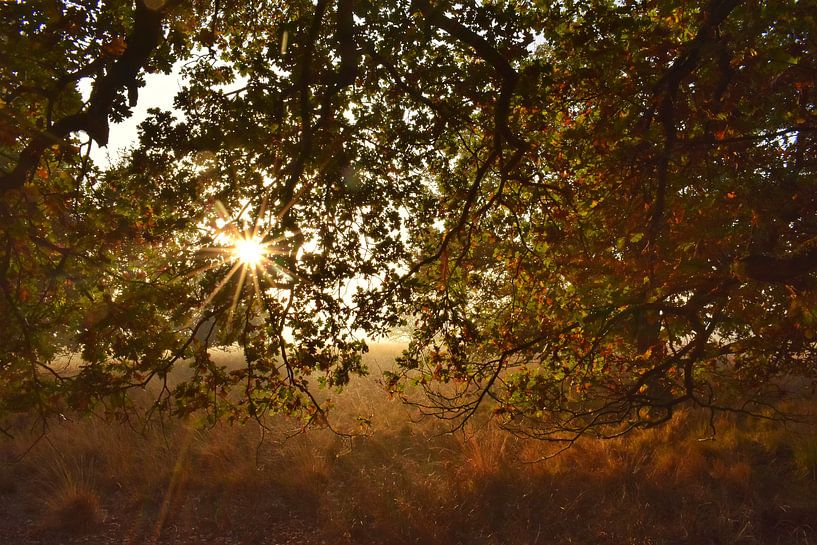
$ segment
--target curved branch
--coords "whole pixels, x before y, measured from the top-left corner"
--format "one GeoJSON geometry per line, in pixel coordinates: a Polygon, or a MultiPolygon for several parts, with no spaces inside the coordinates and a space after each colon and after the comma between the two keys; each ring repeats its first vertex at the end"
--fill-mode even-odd
{"type": "Polygon", "coordinates": [[[503,141],[507,141],[517,148],[525,148],[525,142],[512,132],[507,124],[510,110],[510,102],[520,76],[504,56],[484,38],[472,30],[455,20],[443,14],[441,10],[432,6],[428,0],[413,0],[411,8],[418,9],[427,19],[431,24],[447,33],[458,41],[468,46],[480,57],[490,64],[496,71],[501,80],[500,95],[496,104],[494,118],[494,146],[497,151],[501,149],[503,141]]]}
{"type": "Polygon", "coordinates": [[[138,75],[146,66],[162,38],[162,23],[165,11],[151,9],[145,5],[144,1],[137,1],[134,13],[134,26],[132,32],[126,39],[126,48],[123,54],[110,68],[106,74],[95,82],[90,101],[87,108],[58,120],[47,130],[35,136],[21,152],[16,166],[12,171],[0,177],[0,194],[23,186],[37,166],[45,151],[54,144],[61,142],[74,132],[84,131],[101,146],[107,145],[109,134],[109,117],[112,112],[117,96],[124,88],[132,93],[136,88],[138,75]]]}

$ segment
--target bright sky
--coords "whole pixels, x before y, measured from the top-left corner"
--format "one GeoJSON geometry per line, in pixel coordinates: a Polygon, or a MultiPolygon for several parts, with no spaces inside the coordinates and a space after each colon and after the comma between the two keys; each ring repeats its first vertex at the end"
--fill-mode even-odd
{"type": "MultiPolygon", "coordinates": [[[[177,64],[170,74],[149,74],[145,76],[146,83],[145,87],[140,88],[137,104],[133,111],[133,115],[120,123],[110,124],[110,133],[108,147],[102,148],[92,143],[91,157],[96,164],[104,168],[108,166],[119,158],[124,150],[136,144],[138,139],[138,126],[147,116],[147,109],[152,108],[160,108],[164,110],[173,110],[173,98],[181,88],[181,64],[177,64]]],[[[91,93],[91,79],[85,79],[80,82],[80,90],[86,100],[91,93]]]]}

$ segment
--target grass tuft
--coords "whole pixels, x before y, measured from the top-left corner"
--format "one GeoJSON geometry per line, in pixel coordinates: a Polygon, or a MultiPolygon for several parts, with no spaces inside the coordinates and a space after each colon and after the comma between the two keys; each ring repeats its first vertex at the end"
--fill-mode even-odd
{"type": "Polygon", "coordinates": [[[41,524],[44,529],[51,531],[75,533],[85,533],[93,531],[105,518],[101,497],[95,485],[95,480],[92,467],[84,460],[72,462],[57,454],[50,466],[45,469],[44,475],[47,480],[43,484],[41,524]]]}

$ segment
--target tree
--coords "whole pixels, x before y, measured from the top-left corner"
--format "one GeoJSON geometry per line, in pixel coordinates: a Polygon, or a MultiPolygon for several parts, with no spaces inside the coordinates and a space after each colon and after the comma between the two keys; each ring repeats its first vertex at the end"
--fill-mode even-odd
{"type": "Polygon", "coordinates": [[[506,426],[520,433],[567,442],[588,431],[612,435],[666,421],[681,404],[762,414],[778,376],[814,377],[816,245],[814,6],[811,2],[715,0],[679,4],[660,1],[523,3],[373,2],[222,2],[113,2],[88,8],[52,3],[3,4],[2,99],[2,312],[6,317],[1,365],[3,412],[35,407],[47,412],[103,402],[116,409],[129,389],[163,377],[185,357],[194,360],[192,379],[164,389],[157,406],[235,417],[285,411],[328,422],[308,382],[316,373],[327,386],[341,386],[363,369],[361,330],[374,337],[409,319],[415,335],[388,385],[397,391],[408,380],[425,386],[424,409],[462,424],[488,399],[506,426]],[[155,111],[141,126],[140,144],[116,167],[101,172],[78,152],[90,139],[105,144],[108,124],[128,115],[145,71],[164,70],[184,59],[186,83],[173,112],[155,111]],[[239,265],[208,250],[242,231],[267,251],[263,266],[239,265]],[[206,351],[212,343],[238,342],[246,352],[247,368],[228,371],[213,364],[206,351]],[[58,350],[81,351],[84,361],[78,372],[60,372],[53,363],[58,350]],[[83,104],[77,83],[91,78],[94,90],[83,104]],[[54,62],[34,62],[46,50],[54,62]]]}

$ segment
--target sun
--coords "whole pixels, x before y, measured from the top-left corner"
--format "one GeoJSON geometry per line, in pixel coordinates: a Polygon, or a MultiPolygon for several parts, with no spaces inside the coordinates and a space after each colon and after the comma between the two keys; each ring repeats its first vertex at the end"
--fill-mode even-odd
{"type": "Polygon", "coordinates": [[[245,266],[254,269],[260,265],[265,261],[268,251],[264,243],[259,239],[255,237],[237,237],[234,241],[230,251],[233,257],[239,262],[245,266]]]}
{"type": "Polygon", "coordinates": [[[246,219],[247,206],[237,215],[228,213],[222,203],[216,202],[217,217],[199,225],[212,245],[199,247],[196,251],[205,259],[203,265],[189,272],[191,276],[230,265],[228,269],[190,317],[190,326],[203,315],[204,309],[212,303],[223,289],[233,286],[232,300],[227,315],[227,323],[231,320],[240,301],[246,297],[249,305],[252,300],[266,301],[276,290],[291,289],[299,275],[285,265],[287,256],[291,251],[288,238],[292,233],[282,231],[277,224],[278,218],[266,215],[266,204],[261,206],[253,221],[246,219]]]}

